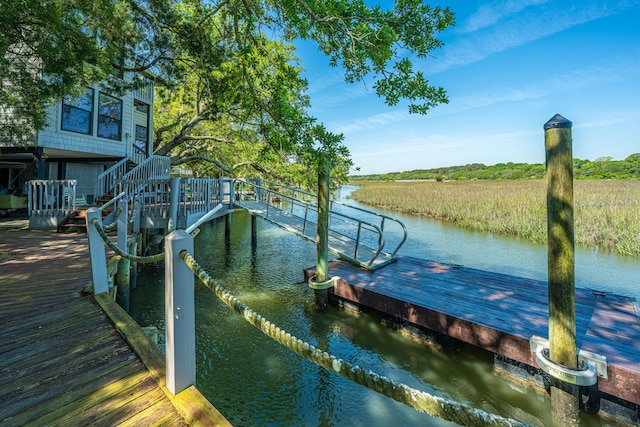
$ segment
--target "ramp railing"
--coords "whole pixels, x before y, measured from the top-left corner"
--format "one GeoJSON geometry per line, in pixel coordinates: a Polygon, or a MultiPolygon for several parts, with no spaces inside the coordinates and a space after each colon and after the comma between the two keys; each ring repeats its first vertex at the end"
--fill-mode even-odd
{"type": "MultiPolygon", "coordinates": [[[[391,217],[333,200],[330,205],[329,224],[329,251],[366,268],[374,269],[393,261],[394,256],[407,238],[407,230],[402,222],[391,217]]],[[[265,180],[255,179],[248,180],[236,179],[236,205],[245,209],[256,215],[311,241],[315,241],[317,229],[317,196],[304,190],[265,180]]]]}

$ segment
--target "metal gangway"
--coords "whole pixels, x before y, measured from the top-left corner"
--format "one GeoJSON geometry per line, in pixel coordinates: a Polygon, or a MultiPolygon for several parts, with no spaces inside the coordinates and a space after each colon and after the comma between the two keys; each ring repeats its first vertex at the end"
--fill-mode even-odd
{"type": "MultiPolygon", "coordinates": [[[[347,260],[367,269],[374,270],[395,261],[394,256],[407,238],[407,230],[403,223],[391,217],[331,199],[329,211],[329,251],[341,258],[347,260]]],[[[317,232],[317,196],[300,189],[261,179],[236,179],[234,186],[234,206],[244,209],[254,215],[312,242],[316,242],[317,232]]]]}

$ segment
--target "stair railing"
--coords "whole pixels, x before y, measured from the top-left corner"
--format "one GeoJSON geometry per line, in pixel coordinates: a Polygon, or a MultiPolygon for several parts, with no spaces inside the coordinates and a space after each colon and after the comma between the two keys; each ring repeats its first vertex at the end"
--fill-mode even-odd
{"type": "Polygon", "coordinates": [[[98,177],[98,195],[100,196],[106,194],[115,189],[116,183],[120,181],[125,175],[128,171],[129,161],[131,161],[127,158],[124,158],[102,173],[98,177]]]}
{"type": "Polygon", "coordinates": [[[168,157],[152,155],[123,176],[120,180],[135,180],[158,179],[170,179],[171,159],[168,157]]]}

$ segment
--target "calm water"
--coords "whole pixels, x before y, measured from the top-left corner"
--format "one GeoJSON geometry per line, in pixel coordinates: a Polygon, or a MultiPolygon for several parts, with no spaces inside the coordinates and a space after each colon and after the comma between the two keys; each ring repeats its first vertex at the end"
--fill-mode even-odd
{"type": "MultiPolygon", "coordinates": [[[[550,402],[543,396],[492,375],[492,355],[468,346],[459,354],[448,356],[381,326],[379,319],[371,315],[357,315],[331,307],[324,313],[315,313],[313,294],[302,282],[302,270],[315,264],[315,245],[258,220],[258,244],[251,246],[249,216],[241,211],[233,215],[230,240],[225,240],[224,219],[204,225],[195,240],[195,256],[212,277],[251,308],[293,334],[336,356],[416,388],[536,425],[549,425],[550,402]]],[[[425,415],[316,366],[267,338],[222,303],[202,284],[196,282],[197,387],[235,426],[448,426],[453,424],[425,415]]],[[[417,218],[402,217],[409,230],[409,240],[401,250],[402,254],[541,279],[546,279],[546,248],[478,233],[470,233],[445,225],[417,218]]],[[[589,268],[589,272],[577,271],[577,285],[639,295],[635,281],[640,265],[639,260],[627,260],[586,251],[577,255],[577,269],[589,268]]],[[[154,325],[164,331],[163,271],[148,267],[131,297],[131,314],[143,326],[154,325]]],[[[584,426],[606,425],[593,418],[583,418],[584,426]]],[[[346,198],[353,188],[345,188],[340,196],[346,198]]]]}

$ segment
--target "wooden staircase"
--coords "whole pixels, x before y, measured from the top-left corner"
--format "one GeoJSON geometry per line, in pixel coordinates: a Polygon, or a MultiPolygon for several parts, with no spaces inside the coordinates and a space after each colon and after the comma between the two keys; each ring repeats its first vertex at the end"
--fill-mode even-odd
{"type": "Polygon", "coordinates": [[[86,232],[87,228],[86,219],[86,210],[77,210],[73,211],[59,222],[57,226],[57,233],[64,233],[73,231],[82,232],[86,232]]]}
{"type": "MultiPolygon", "coordinates": [[[[57,229],[57,233],[65,233],[74,231],[86,233],[87,229],[86,218],[86,210],[89,206],[72,211],[69,215],[68,215],[58,222],[57,229]]],[[[95,206],[100,206],[110,201],[113,197],[113,190],[109,193],[101,196],[94,202],[95,206]]],[[[103,219],[109,215],[113,210],[113,206],[110,206],[103,210],[102,215],[103,219]]]]}

